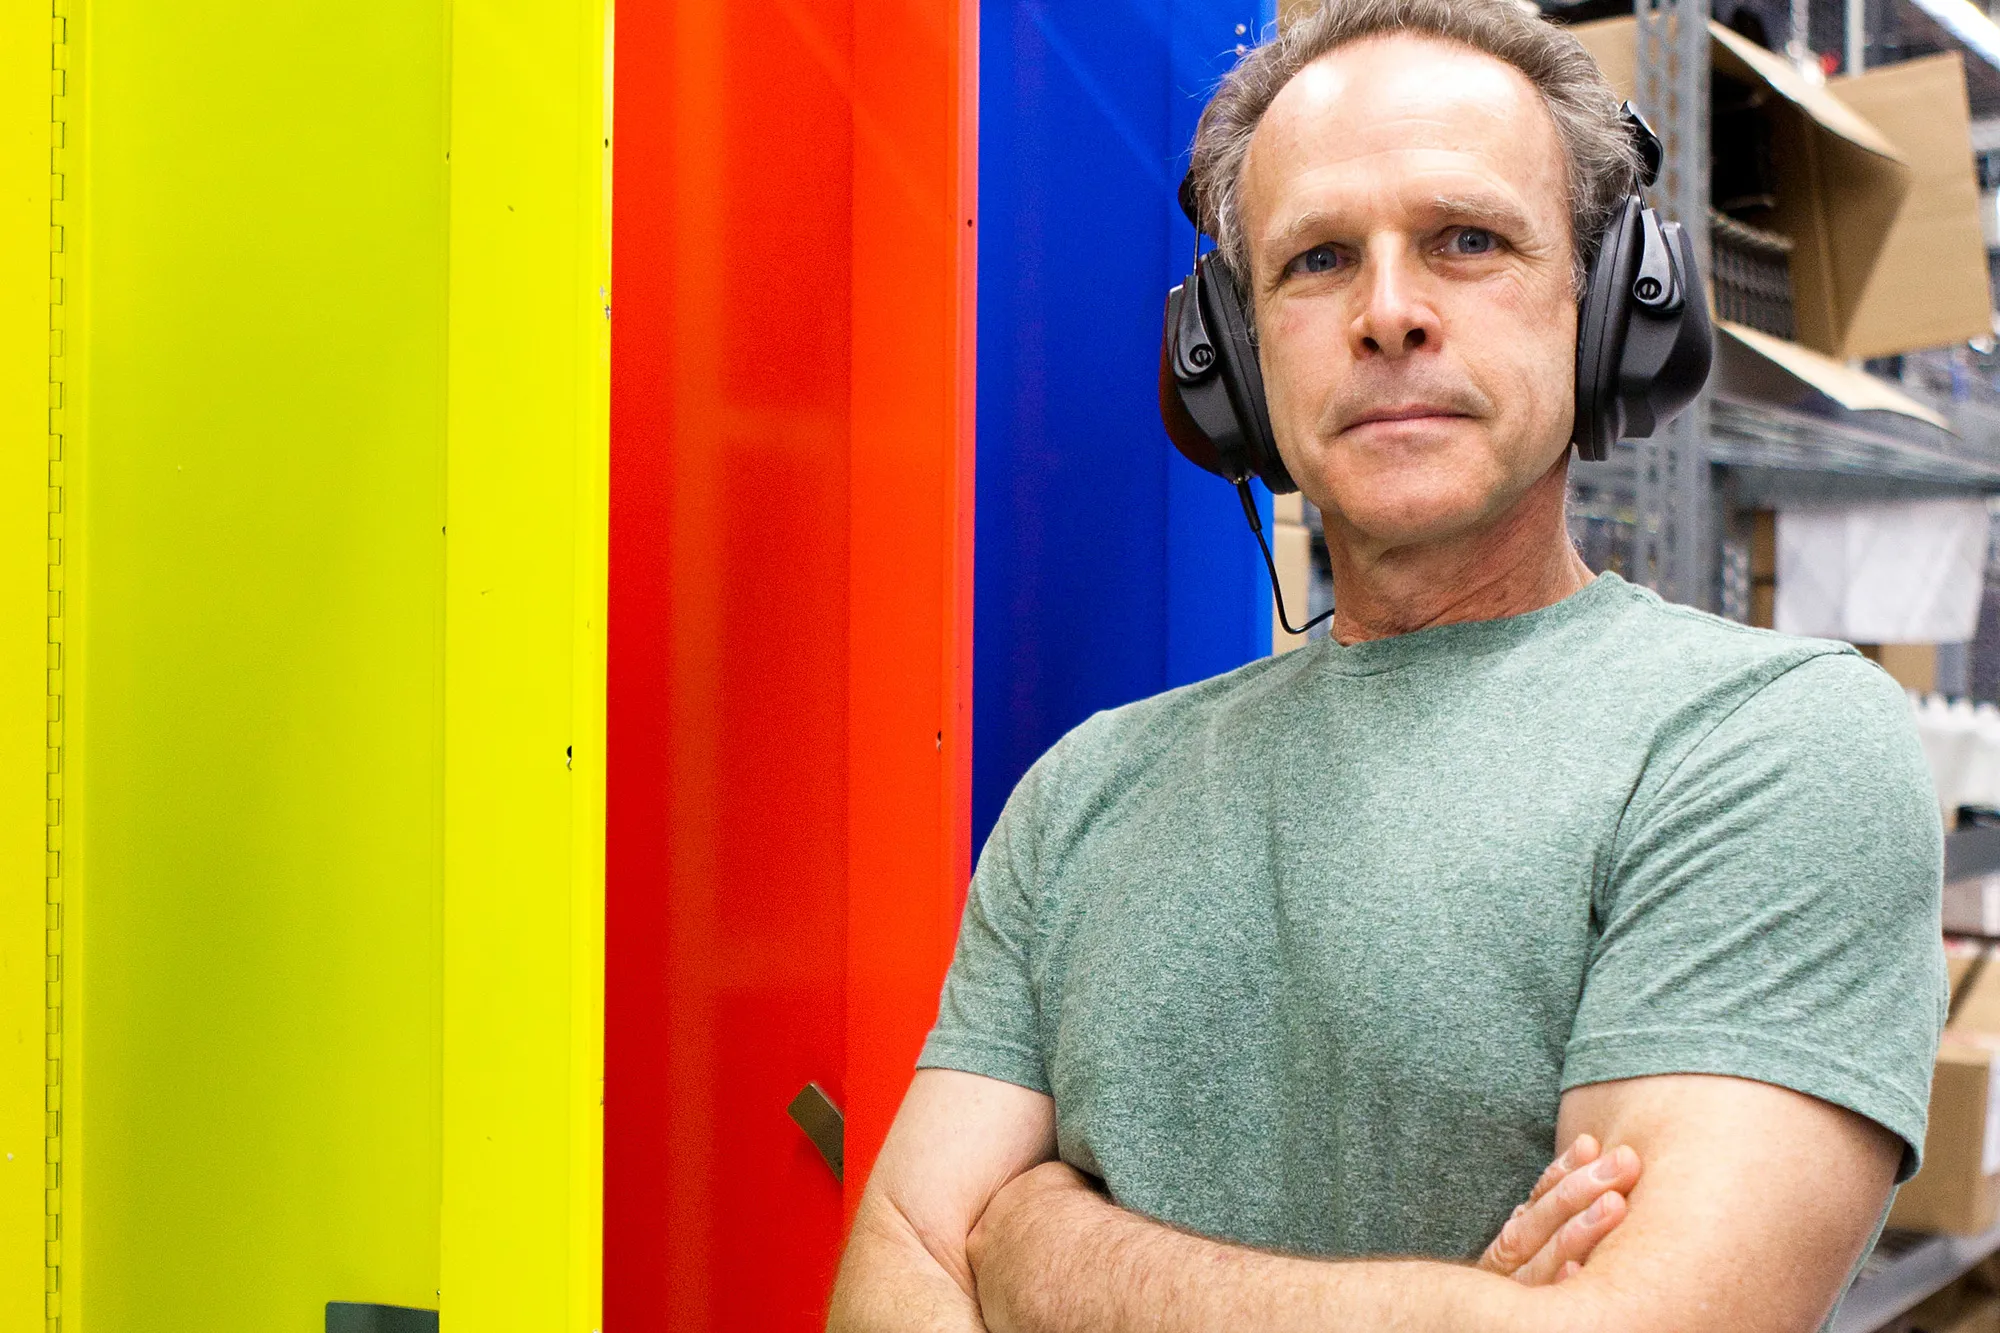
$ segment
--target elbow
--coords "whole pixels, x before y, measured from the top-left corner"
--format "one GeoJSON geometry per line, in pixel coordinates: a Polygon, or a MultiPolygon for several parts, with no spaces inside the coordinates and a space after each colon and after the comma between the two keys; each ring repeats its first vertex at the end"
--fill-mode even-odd
{"type": "Polygon", "coordinates": [[[881,1303],[878,1297],[885,1289],[894,1289],[894,1274],[910,1264],[909,1245],[873,1214],[877,1211],[865,1204],[857,1215],[841,1259],[827,1307],[826,1333],[871,1333],[884,1325],[877,1316],[881,1303]]]}
{"type": "Polygon", "coordinates": [[[923,1293],[925,1299],[954,1303],[960,1298],[977,1305],[962,1237],[955,1248],[929,1237],[888,1199],[871,1191],[858,1209],[829,1300],[826,1333],[865,1333],[902,1325],[900,1318],[888,1318],[886,1311],[910,1293],[923,1293]]]}

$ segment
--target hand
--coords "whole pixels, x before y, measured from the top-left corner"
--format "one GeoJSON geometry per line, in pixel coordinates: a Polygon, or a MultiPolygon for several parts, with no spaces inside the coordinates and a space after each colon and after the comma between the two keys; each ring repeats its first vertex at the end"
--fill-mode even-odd
{"type": "Polygon", "coordinates": [[[1525,1203],[1517,1207],[1476,1266],[1533,1287],[1558,1283],[1579,1271],[1599,1242],[1619,1225],[1627,1213],[1625,1196],[1640,1177],[1641,1163],[1635,1150],[1623,1145],[1600,1157],[1600,1147],[1590,1135],[1581,1135],[1544,1172],[1525,1203]]]}

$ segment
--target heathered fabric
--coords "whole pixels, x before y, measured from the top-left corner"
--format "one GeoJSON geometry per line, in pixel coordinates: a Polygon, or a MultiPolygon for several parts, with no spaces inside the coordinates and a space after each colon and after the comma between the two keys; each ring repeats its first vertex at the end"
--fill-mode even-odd
{"type": "Polygon", "coordinates": [[[978,862],[939,1016],[919,1064],[975,1072],[1053,1095],[1062,1158],[1102,1180],[1120,1204],[1205,1235],[1310,1254],[1470,1257],[1480,1252],[1552,1156],[1560,1094],[1579,1084],[1676,1071],[1735,1075],[1785,1086],[1861,1112],[1904,1139],[1903,1178],[1915,1169],[1946,993],[1940,935],[1941,826],[1905,699],[1890,677],[1843,645],[1752,630],[1676,606],[1607,574],[1559,604],[1518,618],[1460,624],[1352,646],[1323,643],[1088,719],[1040,760],[1017,787],[978,862]]]}

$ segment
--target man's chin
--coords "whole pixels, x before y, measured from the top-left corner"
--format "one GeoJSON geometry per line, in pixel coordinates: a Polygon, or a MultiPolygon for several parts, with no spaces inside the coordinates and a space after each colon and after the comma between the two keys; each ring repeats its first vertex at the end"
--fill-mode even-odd
{"type": "Polygon", "coordinates": [[[1384,495],[1378,492],[1367,492],[1360,503],[1353,505],[1337,504],[1337,518],[1363,545],[1380,548],[1435,545],[1473,534],[1495,520],[1497,507],[1487,495],[1446,494],[1384,495]]]}

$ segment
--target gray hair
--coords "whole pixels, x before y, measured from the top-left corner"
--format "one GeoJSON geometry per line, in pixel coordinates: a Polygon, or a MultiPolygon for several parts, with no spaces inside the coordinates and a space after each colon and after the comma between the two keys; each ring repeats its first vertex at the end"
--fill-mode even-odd
{"type": "Polygon", "coordinates": [[[1197,213],[1231,271],[1249,294],[1248,246],[1240,216],[1240,186],[1250,141],[1262,117],[1284,86],[1307,65],[1335,49],[1368,37],[1397,33],[1430,36],[1471,48],[1515,67],[1534,85],[1550,114],[1566,156],[1568,196],[1575,250],[1574,286],[1580,295],[1599,236],[1623,198],[1637,190],[1641,162],[1614,90],[1576,37],[1513,0],[1323,0],[1242,57],[1222,82],[1198,122],[1190,172],[1197,213]]]}

